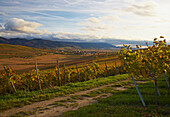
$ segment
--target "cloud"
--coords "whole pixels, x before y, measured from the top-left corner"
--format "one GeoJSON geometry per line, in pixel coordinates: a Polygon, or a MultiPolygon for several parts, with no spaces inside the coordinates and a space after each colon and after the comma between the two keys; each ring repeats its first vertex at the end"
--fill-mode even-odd
{"type": "Polygon", "coordinates": [[[106,16],[95,17],[91,17],[87,19],[86,20],[92,23],[101,23],[102,21],[105,22],[112,22],[123,21],[119,16],[115,15],[104,15],[106,16]]]}
{"type": "Polygon", "coordinates": [[[84,26],[80,29],[82,30],[86,32],[86,33],[100,35],[100,36],[104,36],[108,35],[109,38],[109,35],[113,33],[113,32],[117,27],[118,22],[123,21],[119,16],[115,15],[104,15],[106,16],[92,17],[91,17],[85,20],[85,22],[81,22],[77,24],[84,26]]]}
{"type": "Polygon", "coordinates": [[[43,38],[44,36],[47,37],[49,37],[46,35],[50,35],[53,34],[45,29],[39,30],[35,30],[39,27],[43,25],[42,24],[34,22],[26,21],[22,20],[24,19],[13,18],[8,20],[7,20],[5,24],[3,25],[0,24],[0,35],[8,38],[15,37],[31,37],[31,36],[35,37],[39,37],[43,38]]]}
{"type": "Polygon", "coordinates": [[[59,37],[68,38],[76,38],[80,37],[85,38],[89,37],[89,39],[95,37],[102,37],[111,38],[118,37],[132,39],[140,39],[138,38],[148,39],[152,38],[154,34],[155,35],[161,33],[170,36],[169,31],[170,22],[169,11],[169,1],[167,0],[162,1],[158,0],[146,1],[148,0],[51,0],[47,1],[39,0],[27,0],[29,1],[21,0],[14,0],[14,2],[10,0],[0,0],[0,23],[2,26],[0,33],[7,36],[10,35],[32,35],[36,37],[39,37],[53,34],[59,37]],[[18,17],[16,21],[11,21],[4,23],[3,21],[14,17],[18,17]],[[32,20],[34,23],[38,22],[38,24],[33,25],[26,25],[25,21],[33,24],[32,20]],[[48,30],[40,30],[45,27],[48,30]],[[15,22],[9,25],[8,22],[15,22]],[[1,15],[5,13],[9,16],[1,15]],[[5,28],[4,24],[8,24],[5,28]],[[70,33],[62,33],[64,32],[72,32],[70,33]],[[16,4],[15,1],[20,1],[16,4]],[[60,32],[55,34],[54,32],[60,32]],[[20,22],[24,22],[23,24],[20,22]]]}
{"type": "Polygon", "coordinates": [[[37,28],[43,25],[35,22],[24,21],[23,19],[13,18],[9,20],[8,19],[4,26],[7,31],[15,31],[27,33],[41,33],[41,31],[39,30],[34,30],[37,28]]]}
{"type": "Polygon", "coordinates": [[[52,35],[53,38],[66,39],[96,39],[100,38],[97,36],[85,33],[77,33],[63,32],[56,32],[58,33],[53,33],[53,37],[52,35]]]}
{"type": "Polygon", "coordinates": [[[0,36],[2,36],[8,38],[13,38],[17,37],[22,38],[26,38],[30,39],[35,38],[39,38],[52,40],[63,39],[74,39],[87,40],[87,41],[91,39],[100,39],[102,38],[93,34],[82,33],[78,33],[64,32],[54,32],[50,34],[45,33],[43,34],[27,33],[18,33],[11,31],[5,31],[5,32],[2,30],[0,30],[0,36]]]}
{"type": "Polygon", "coordinates": [[[157,25],[137,25],[139,26],[133,25],[129,25],[131,26],[125,26],[124,29],[127,30],[139,30],[152,29],[159,28],[159,26],[157,25]]]}
{"type": "Polygon", "coordinates": [[[100,19],[112,22],[119,21],[123,21],[119,16],[115,15],[106,15],[108,16],[103,16],[99,17],[100,19]]]}
{"type": "Polygon", "coordinates": [[[77,4],[84,1],[85,0],[64,0],[66,3],[71,4],[77,4]]]}
{"type": "Polygon", "coordinates": [[[97,23],[88,22],[84,22],[84,27],[81,29],[87,32],[96,33],[102,33],[100,32],[104,33],[102,32],[108,32],[106,31],[112,30],[113,26],[115,29],[115,26],[114,26],[110,24],[110,25],[103,22],[97,23]]]}
{"type": "Polygon", "coordinates": [[[0,12],[0,15],[7,16],[7,14],[3,12],[0,12]]]}
{"type": "Polygon", "coordinates": [[[170,19],[162,18],[158,19],[156,19],[155,22],[158,23],[169,23],[170,21],[170,19]]]}
{"type": "Polygon", "coordinates": [[[100,19],[99,19],[95,17],[90,17],[92,18],[88,18],[87,20],[93,23],[100,23],[101,22],[100,19]]]}
{"type": "Polygon", "coordinates": [[[148,17],[152,16],[156,16],[156,12],[157,4],[155,2],[151,1],[146,1],[148,2],[133,3],[131,3],[128,7],[124,8],[123,7],[123,11],[128,12],[130,12],[136,15],[141,16],[150,16],[148,17]]]}

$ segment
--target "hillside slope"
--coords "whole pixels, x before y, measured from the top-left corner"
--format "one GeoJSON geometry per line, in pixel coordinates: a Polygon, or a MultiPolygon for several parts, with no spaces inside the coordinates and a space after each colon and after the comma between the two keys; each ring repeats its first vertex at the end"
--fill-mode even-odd
{"type": "Polygon", "coordinates": [[[39,39],[29,39],[31,40],[18,38],[5,39],[7,38],[0,37],[0,43],[8,44],[19,45],[31,47],[45,49],[52,49],[62,47],[67,47],[78,48],[87,49],[91,48],[98,49],[105,49],[114,48],[116,47],[112,45],[107,43],[96,43],[88,42],[90,43],[86,42],[68,42],[54,41],[39,39]]]}
{"type": "Polygon", "coordinates": [[[0,59],[3,58],[19,57],[24,58],[28,58],[41,55],[44,55],[51,52],[50,50],[46,50],[40,49],[29,47],[17,45],[5,44],[0,44],[0,59]]]}

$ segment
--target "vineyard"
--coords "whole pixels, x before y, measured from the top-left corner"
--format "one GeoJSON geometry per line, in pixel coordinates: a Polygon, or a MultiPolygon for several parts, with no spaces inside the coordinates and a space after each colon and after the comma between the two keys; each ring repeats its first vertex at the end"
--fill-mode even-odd
{"type": "MultiPolygon", "coordinates": [[[[118,116],[116,115],[128,116],[123,114],[122,110],[127,111],[129,116],[133,115],[138,116],[151,116],[168,115],[170,114],[169,107],[170,79],[169,75],[170,51],[170,46],[166,43],[166,39],[162,36],[160,36],[160,39],[155,38],[152,46],[148,46],[148,48],[142,49],[141,46],[135,45],[139,49],[134,49],[129,45],[124,45],[118,53],[121,62],[117,61],[113,56],[97,59],[101,62],[95,62],[87,64],[75,64],[68,66],[64,64],[60,64],[58,59],[57,62],[57,66],[53,69],[44,71],[40,71],[36,61],[35,69],[30,71],[26,73],[18,74],[9,66],[2,66],[5,68],[0,73],[0,93],[2,98],[0,101],[1,106],[0,110],[6,110],[15,107],[20,107],[34,103],[55,98],[60,98],[60,96],[64,96],[65,99],[67,95],[68,96],[66,100],[55,101],[51,104],[44,106],[44,108],[49,108],[50,112],[54,108],[59,108],[64,105],[66,112],[68,111],[68,108],[72,108],[77,104],[76,101],[81,101],[85,98],[91,99],[95,102],[93,99],[97,100],[99,102],[85,107],[84,107],[74,112],[69,112],[62,116],[84,116],[89,114],[89,116],[92,114],[103,116],[107,113],[109,116],[113,115],[118,116]],[[95,98],[100,95],[104,95],[109,97],[105,99],[101,98],[95,98]],[[153,108],[153,104],[156,100],[156,108],[153,108]],[[75,104],[69,106],[69,104],[74,102],[75,104]],[[74,93],[80,93],[79,95],[73,94],[74,93]],[[48,107],[52,105],[56,105],[53,107],[48,107]],[[97,111],[101,108],[101,112],[97,111]],[[92,99],[89,97],[95,97],[92,99]],[[113,113],[114,110],[117,113],[113,113]],[[131,111],[134,113],[131,115],[131,111]],[[149,113],[153,111],[153,113],[149,113]]],[[[41,109],[33,111],[38,114],[41,114],[41,109]]],[[[49,114],[48,109],[45,111],[47,115],[49,114]]],[[[54,114],[59,114],[55,110],[54,114]]],[[[21,116],[25,114],[22,112],[21,116]]],[[[9,114],[6,112],[7,116],[9,114]]]]}
{"type": "Polygon", "coordinates": [[[4,70],[0,72],[0,93],[3,94],[16,92],[18,90],[22,90],[31,91],[40,90],[51,87],[58,86],[66,85],[68,83],[83,82],[91,79],[95,79],[99,77],[105,77],[107,76],[125,73],[125,71],[131,76],[133,76],[140,79],[141,78],[148,78],[154,81],[156,86],[157,82],[156,83],[157,79],[158,78],[163,74],[169,73],[169,68],[170,58],[169,60],[170,53],[170,49],[168,45],[167,46],[166,41],[165,39],[161,41],[157,41],[157,38],[155,38],[152,47],[148,47],[148,49],[142,49],[137,45],[138,50],[131,50],[133,49],[129,46],[131,45],[124,45],[124,49],[122,46],[120,53],[119,52],[119,57],[121,61],[121,65],[116,65],[116,61],[108,64],[106,62],[101,64],[97,63],[81,65],[79,67],[76,63],[76,66],[67,66],[63,65],[63,67],[59,66],[59,62],[57,59],[57,66],[53,70],[46,72],[48,71],[39,71],[37,68],[37,63],[36,65],[36,69],[26,73],[20,74],[20,75],[13,71],[11,67],[9,66],[4,66],[4,70]]]}
{"type": "MultiPolygon", "coordinates": [[[[164,39],[164,36],[160,36],[160,39],[156,38],[155,38],[153,42],[153,46],[149,46],[148,45],[146,41],[146,45],[149,47],[146,49],[141,49],[140,48],[141,46],[136,45],[136,47],[140,49],[137,50],[133,51],[131,46],[129,45],[124,45],[124,49],[122,46],[119,57],[120,58],[122,62],[124,67],[129,75],[132,79],[134,83],[135,84],[134,78],[133,77],[140,79],[143,78],[147,78],[152,81],[153,81],[155,87],[156,95],[156,105],[158,105],[158,96],[160,96],[161,95],[158,89],[158,84],[157,82],[159,78],[163,75],[164,75],[166,82],[168,86],[168,93],[169,95],[170,85],[169,86],[170,78],[169,79],[169,83],[168,80],[165,74],[169,74],[170,52],[170,45],[169,47],[167,43],[166,45],[166,39],[164,39]]],[[[140,93],[137,86],[135,85],[142,102],[144,107],[145,106],[146,106],[145,102],[144,102],[140,93]]]]}
{"type": "MultiPolygon", "coordinates": [[[[29,72],[18,75],[15,71],[14,72],[10,66],[4,66],[4,70],[0,72],[0,94],[12,93],[17,91],[20,90],[32,91],[39,90],[56,86],[60,86],[65,85],[68,83],[82,82],[85,81],[92,79],[95,79],[100,77],[104,77],[117,74],[124,73],[123,67],[121,66],[116,65],[116,63],[114,62],[107,64],[106,62],[101,64],[95,63],[88,65],[89,64],[84,65],[68,66],[59,67],[59,62],[57,62],[57,67],[56,65],[55,69],[48,71],[40,71],[37,69],[33,70],[29,72]]],[[[36,67],[37,68],[37,64],[36,67]]]]}
{"type": "MultiPolygon", "coordinates": [[[[134,51],[131,50],[133,49],[129,46],[131,45],[124,45],[124,47],[126,47],[121,49],[119,58],[120,58],[125,68],[131,77],[132,73],[135,77],[141,78],[140,77],[150,78],[151,76],[155,82],[163,73],[169,73],[170,53],[170,45],[169,47],[167,43],[166,45],[166,39],[158,41],[157,40],[159,39],[155,38],[153,44],[154,45],[147,48],[149,49],[141,49],[140,48],[137,44],[136,47],[140,49],[134,51]]],[[[162,35],[161,38],[164,38],[162,35]]]]}

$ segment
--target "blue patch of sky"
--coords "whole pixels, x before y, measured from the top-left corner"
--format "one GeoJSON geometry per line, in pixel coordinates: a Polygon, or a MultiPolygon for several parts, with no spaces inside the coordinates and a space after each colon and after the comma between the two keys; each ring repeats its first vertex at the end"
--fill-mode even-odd
{"type": "Polygon", "coordinates": [[[9,13],[8,14],[9,17],[7,18],[20,18],[26,20],[28,19],[26,18],[30,18],[27,20],[32,21],[34,21],[39,22],[43,20],[43,19],[48,21],[48,20],[52,21],[50,20],[60,21],[58,20],[71,22],[75,23],[79,20],[81,20],[86,19],[90,17],[90,14],[82,13],[73,12],[59,11],[37,11],[33,12],[25,11],[19,11],[21,12],[9,13]]]}
{"type": "Polygon", "coordinates": [[[3,19],[0,19],[0,23],[3,23],[4,22],[3,19]]]}
{"type": "Polygon", "coordinates": [[[72,13],[70,12],[61,12],[63,11],[58,12],[52,11],[54,12],[34,11],[36,12],[28,11],[21,11],[17,12],[10,12],[9,11],[8,16],[2,16],[2,20],[0,17],[0,23],[2,23],[6,20],[10,19],[11,18],[17,18],[22,19],[26,21],[35,22],[42,24],[44,24],[38,28],[36,29],[47,29],[49,31],[65,31],[74,30],[78,31],[78,27],[80,27],[80,26],[76,24],[80,21],[79,18],[81,18],[83,19],[80,15],[86,18],[90,17],[89,16],[88,14],[82,14],[76,13],[72,15],[72,13]]]}
{"type": "Polygon", "coordinates": [[[63,28],[61,29],[67,29],[65,31],[73,30],[78,29],[79,26],[75,24],[78,22],[73,23],[67,22],[66,22],[59,20],[49,20],[51,21],[47,20],[49,21],[43,20],[39,21],[42,22],[40,23],[44,25],[38,28],[41,29],[43,29],[44,28],[48,30],[49,31],[63,31],[59,29],[63,28]]]}
{"type": "Polygon", "coordinates": [[[66,11],[38,11],[41,13],[50,14],[48,15],[58,16],[66,18],[77,18],[84,19],[89,17],[90,15],[91,14],[83,13],[74,12],[66,11]]]}
{"type": "MultiPolygon", "coordinates": [[[[26,11],[22,11],[17,13],[14,15],[18,14],[21,18],[21,16],[29,16],[33,18],[31,19],[34,19],[36,17],[47,17],[49,15],[47,14],[43,14],[36,12],[30,12],[26,11]]],[[[30,18],[29,21],[31,21],[30,18]]],[[[35,20],[31,20],[33,21],[35,20]]]]}
{"type": "Polygon", "coordinates": [[[4,24],[7,19],[7,18],[2,15],[0,15],[0,23],[3,23],[4,24]]]}
{"type": "Polygon", "coordinates": [[[14,4],[11,4],[2,0],[1,2],[0,0],[0,6],[12,6],[14,4]]]}

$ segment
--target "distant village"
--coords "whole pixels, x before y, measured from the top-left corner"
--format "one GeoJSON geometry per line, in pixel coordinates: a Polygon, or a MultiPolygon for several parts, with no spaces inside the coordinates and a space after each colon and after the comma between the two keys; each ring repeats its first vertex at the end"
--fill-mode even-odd
{"type": "Polygon", "coordinates": [[[93,51],[89,51],[75,50],[70,51],[72,50],[57,50],[56,53],[61,54],[66,54],[79,55],[94,55],[99,54],[99,52],[93,51]]]}

